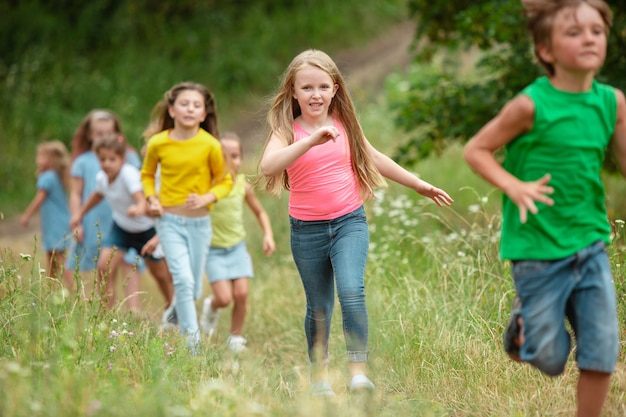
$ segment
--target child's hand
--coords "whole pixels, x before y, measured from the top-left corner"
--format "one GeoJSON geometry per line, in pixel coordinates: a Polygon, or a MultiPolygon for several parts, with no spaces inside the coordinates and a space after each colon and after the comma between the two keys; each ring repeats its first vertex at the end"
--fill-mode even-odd
{"type": "Polygon", "coordinates": [[[145,213],[142,208],[138,205],[134,204],[135,205],[132,205],[128,208],[127,213],[129,216],[134,217],[140,216],[145,214],[145,213]]]}
{"type": "Polygon", "coordinates": [[[80,226],[82,220],[82,216],[78,215],[75,215],[71,217],[70,224],[70,229],[75,229],[79,227],[77,226],[80,226]]]}
{"type": "Polygon", "coordinates": [[[420,194],[433,200],[440,207],[444,205],[449,206],[455,201],[443,190],[433,186],[432,186],[420,191],[420,194]]]}
{"type": "Polygon", "coordinates": [[[160,202],[157,198],[153,197],[148,200],[147,205],[147,212],[146,214],[151,217],[161,217],[163,214],[163,210],[162,206],[160,202]]]}
{"type": "Polygon", "coordinates": [[[82,225],[79,224],[78,226],[72,228],[72,235],[76,240],[78,243],[82,243],[84,239],[84,231],[82,225]]]}
{"type": "Polygon", "coordinates": [[[264,236],[263,243],[263,251],[267,256],[271,256],[275,249],[275,243],[273,238],[269,236],[264,236]]]}
{"type": "Polygon", "coordinates": [[[527,221],[528,210],[533,214],[537,214],[538,210],[535,202],[543,203],[551,207],[555,203],[548,195],[554,192],[554,188],[548,185],[551,178],[550,174],[546,174],[537,181],[529,182],[525,182],[519,181],[510,188],[506,189],[505,192],[510,199],[519,207],[521,224],[527,221]]]}
{"type": "Polygon", "coordinates": [[[20,219],[20,223],[22,227],[27,227],[29,223],[30,217],[25,214],[23,215],[22,215],[20,219]]]}
{"type": "Polygon", "coordinates": [[[325,126],[320,128],[314,133],[310,137],[312,147],[313,146],[321,145],[331,140],[334,142],[339,135],[339,131],[336,127],[332,126],[325,126]]]}
{"type": "Polygon", "coordinates": [[[195,194],[189,194],[186,201],[185,206],[190,209],[194,210],[206,207],[214,202],[211,197],[213,195],[210,193],[201,195],[195,194]]]}
{"type": "Polygon", "coordinates": [[[154,237],[145,243],[140,252],[142,256],[148,255],[152,255],[152,254],[156,248],[159,242],[157,237],[155,234],[155,237],[154,237]]]}

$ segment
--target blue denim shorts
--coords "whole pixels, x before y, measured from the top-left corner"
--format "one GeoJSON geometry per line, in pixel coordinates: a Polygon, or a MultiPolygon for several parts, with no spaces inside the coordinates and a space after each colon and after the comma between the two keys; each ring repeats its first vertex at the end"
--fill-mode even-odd
{"type": "Polygon", "coordinates": [[[210,248],[206,263],[205,271],[210,283],[212,283],[223,280],[231,280],[241,278],[253,278],[253,269],[251,257],[247,249],[246,243],[242,240],[241,242],[231,247],[226,248],[214,247],[210,248]]]}
{"type": "Polygon", "coordinates": [[[528,362],[548,375],[557,375],[563,372],[571,349],[571,337],[565,324],[566,317],[573,331],[576,341],[575,355],[579,369],[610,373],[614,371],[617,360],[619,348],[616,297],[612,274],[604,242],[599,241],[571,256],[553,261],[513,261],[512,272],[516,290],[522,305],[521,313],[523,321],[524,342],[520,350],[520,356],[523,361],[528,362]]]}

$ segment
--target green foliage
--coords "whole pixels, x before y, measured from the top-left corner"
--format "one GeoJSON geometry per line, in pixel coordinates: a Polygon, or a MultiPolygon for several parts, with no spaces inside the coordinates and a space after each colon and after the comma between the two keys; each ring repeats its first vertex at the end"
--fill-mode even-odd
{"type": "MultiPolygon", "coordinates": [[[[431,153],[441,152],[449,140],[466,141],[498,111],[503,104],[542,73],[542,69],[534,61],[530,39],[526,30],[522,6],[519,1],[504,0],[496,1],[490,0],[451,2],[443,1],[409,0],[409,5],[412,15],[419,22],[416,35],[417,55],[416,64],[395,96],[394,104],[397,125],[411,134],[411,138],[397,151],[397,158],[404,162],[414,161],[431,153]],[[472,66],[474,57],[477,61],[473,76],[462,76],[472,66]]],[[[597,79],[621,89],[626,90],[626,54],[626,0],[610,2],[614,15],[614,23],[609,40],[606,62],[597,79]]]]}
{"type": "Polygon", "coordinates": [[[139,148],[142,144],[141,133],[148,123],[151,109],[167,89],[180,81],[193,80],[205,84],[216,94],[221,130],[229,127],[239,116],[236,111],[255,105],[276,86],[279,76],[293,56],[305,48],[319,48],[331,53],[372,39],[394,21],[406,18],[405,1],[349,0],[339,2],[328,0],[296,2],[291,0],[257,1],[250,0],[165,2],[153,0],[114,1],[108,0],[47,2],[40,0],[0,2],[3,23],[0,27],[0,170],[0,212],[9,215],[21,210],[34,194],[34,148],[42,140],[59,139],[69,146],[71,136],[85,114],[93,108],[109,108],[120,115],[124,132],[130,143],[139,148]]]}

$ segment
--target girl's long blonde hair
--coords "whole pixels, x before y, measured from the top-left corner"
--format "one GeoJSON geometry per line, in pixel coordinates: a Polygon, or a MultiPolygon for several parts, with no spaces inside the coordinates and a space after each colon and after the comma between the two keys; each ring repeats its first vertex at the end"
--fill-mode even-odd
{"type": "Polygon", "coordinates": [[[204,98],[205,103],[206,119],[199,126],[217,138],[219,137],[218,128],[216,103],[213,94],[202,84],[191,82],[183,82],[174,86],[164,94],[164,96],[155,106],[152,111],[149,126],[143,131],[143,136],[146,142],[155,134],[165,130],[174,128],[174,119],[169,115],[168,108],[174,104],[179,94],[184,91],[191,90],[199,92],[204,98]]]}
{"type": "MultiPolygon", "coordinates": [[[[362,195],[366,199],[373,197],[375,187],[386,186],[385,180],[375,166],[367,151],[366,140],[360,124],[351,98],[348,92],[343,78],[336,64],[326,53],[318,50],[310,49],[299,54],[293,59],[283,74],[279,88],[269,110],[267,121],[270,129],[265,145],[266,147],[273,134],[277,135],[281,140],[290,145],[294,142],[294,120],[302,113],[297,100],[293,97],[295,77],[298,71],[308,66],[316,67],[328,73],[334,84],[338,85],[337,91],[329,107],[329,114],[338,119],[344,126],[349,142],[353,170],[357,178],[362,195]]],[[[279,178],[263,176],[265,180],[265,189],[275,195],[280,195],[281,188],[290,189],[289,178],[285,170],[279,178]]]]}
{"type": "Polygon", "coordinates": [[[61,180],[63,186],[66,191],[69,190],[70,178],[70,158],[69,153],[65,145],[60,141],[55,140],[51,141],[43,142],[37,146],[37,151],[46,154],[49,159],[51,167],[50,168],[55,171],[61,180]]]}

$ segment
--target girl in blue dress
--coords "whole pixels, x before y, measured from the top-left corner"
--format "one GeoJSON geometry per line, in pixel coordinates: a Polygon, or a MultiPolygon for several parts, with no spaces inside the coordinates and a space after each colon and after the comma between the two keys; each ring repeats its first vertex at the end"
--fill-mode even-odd
{"type": "Polygon", "coordinates": [[[64,144],[59,141],[42,142],[37,148],[36,164],[37,168],[37,193],[21,217],[20,222],[23,227],[27,227],[33,214],[39,210],[41,219],[41,243],[47,257],[48,272],[49,276],[57,278],[61,276],[70,234],[69,223],[69,211],[67,199],[67,193],[69,178],[69,154],[64,144]]]}

